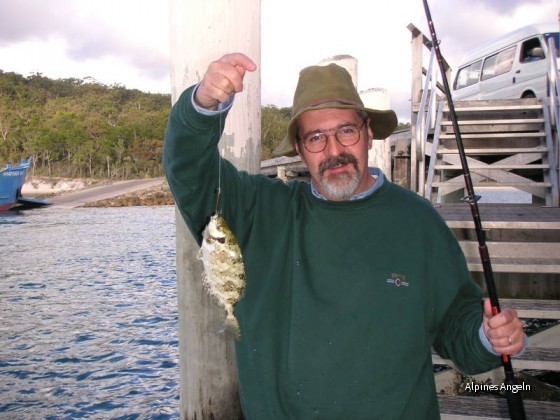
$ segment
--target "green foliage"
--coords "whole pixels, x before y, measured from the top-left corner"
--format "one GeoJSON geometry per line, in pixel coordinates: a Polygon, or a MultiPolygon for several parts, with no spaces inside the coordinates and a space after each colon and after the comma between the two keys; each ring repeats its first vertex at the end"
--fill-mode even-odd
{"type": "MultiPolygon", "coordinates": [[[[88,78],[82,80],[73,78],[54,80],[36,74],[27,78],[15,73],[8,73],[0,70],[0,166],[10,162],[19,162],[21,158],[33,155],[33,175],[121,179],[163,176],[162,158],[163,138],[171,104],[170,95],[144,93],[137,90],[127,89],[120,85],[106,86],[88,78]]],[[[261,108],[261,160],[273,158],[272,153],[284,137],[287,125],[291,117],[291,108],[278,108],[272,104],[261,108]]],[[[399,128],[406,128],[407,124],[399,124],[399,128]]]]}
{"type": "Polygon", "coordinates": [[[411,124],[409,123],[405,123],[399,122],[395,131],[408,130],[411,128],[411,124]]]}
{"type": "Polygon", "coordinates": [[[273,105],[268,105],[261,108],[261,159],[264,160],[273,158],[272,152],[280,143],[285,136],[288,123],[291,117],[291,108],[278,108],[273,105]]]}
{"type": "Polygon", "coordinates": [[[37,74],[26,78],[17,74],[0,71],[0,164],[19,161],[23,157],[34,156],[33,174],[38,175],[73,177],[89,177],[119,179],[159,176],[163,175],[162,158],[163,138],[171,104],[170,95],[152,94],[126,89],[119,85],[105,86],[89,79],[69,79],[53,80],[37,74]]]}

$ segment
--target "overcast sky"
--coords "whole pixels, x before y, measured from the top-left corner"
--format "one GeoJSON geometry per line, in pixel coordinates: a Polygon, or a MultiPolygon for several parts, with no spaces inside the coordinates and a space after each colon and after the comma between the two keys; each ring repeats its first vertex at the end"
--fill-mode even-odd
{"type": "MultiPolygon", "coordinates": [[[[51,78],[92,78],[104,84],[118,84],[148,92],[170,93],[169,60],[169,13],[167,0],[0,0],[0,70],[19,73],[25,76],[38,73],[51,78]]],[[[262,42],[261,47],[262,105],[290,106],[300,69],[330,56],[346,54],[358,59],[358,89],[383,88],[388,90],[391,102],[401,121],[410,121],[411,50],[408,24],[412,23],[429,36],[422,0],[394,0],[386,2],[367,0],[261,0],[262,42]]],[[[527,24],[549,21],[557,22],[560,2],[551,0],[430,0],[429,4],[442,52],[452,67],[456,68],[465,52],[483,42],[527,24]]]]}

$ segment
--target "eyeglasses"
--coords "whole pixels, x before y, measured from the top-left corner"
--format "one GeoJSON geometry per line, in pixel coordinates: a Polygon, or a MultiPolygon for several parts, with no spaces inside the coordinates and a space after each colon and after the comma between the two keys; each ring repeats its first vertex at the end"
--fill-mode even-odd
{"type": "Polygon", "coordinates": [[[360,126],[352,125],[347,125],[322,132],[312,132],[302,138],[301,141],[306,150],[312,153],[318,153],[324,151],[327,145],[330,133],[334,134],[336,139],[342,146],[347,147],[355,145],[360,140],[360,132],[367,120],[366,118],[360,126]]]}

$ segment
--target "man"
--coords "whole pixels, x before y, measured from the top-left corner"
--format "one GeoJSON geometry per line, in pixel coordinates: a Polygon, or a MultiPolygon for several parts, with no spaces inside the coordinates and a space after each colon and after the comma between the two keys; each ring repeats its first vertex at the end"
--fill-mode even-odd
{"type": "Polygon", "coordinates": [[[487,301],[483,310],[481,292],[471,278],[458,243],[442,219],[426,200],[388,181],[378,169],[367,169],[367,155],[374,139],[387,137],[398,123],[394,112],[365,109],[347,71],[335,65],[309,67],[301,71],[285,141],[277,149],[282,155],[299,153],[311,173],[311,183],[281,181],[237,171],[230,163],[220,158],[217,146],[233,95],[242,91],[245,73],[257,69],[254,63],[242,54],[229,54],[210,64],[201,83],[186,90],[173,108],[167,129],[164,155],[168,179],[181,213],[199,244],[208,217],[215,209],[218,168],[221,164],[221,187],[220,208],[241,246],[245,262],[247,283],[244,297],[235,307],[243,338],[236,343],[241,400],[246,419],[340,419],[439,418],[431,358],[432,347],[466,373],[482,372],[500,365],[498,354],[517,354],[524,348],[525,336],[517,313],[509,309],[493,317],[487,301]]]}

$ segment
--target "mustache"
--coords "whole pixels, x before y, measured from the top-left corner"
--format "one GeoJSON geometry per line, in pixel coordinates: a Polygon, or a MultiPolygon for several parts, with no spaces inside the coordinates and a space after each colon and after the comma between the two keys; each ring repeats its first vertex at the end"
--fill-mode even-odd
{"type": "Polygon", "coordinates": [[[335,157],[328,158],[322,162],[319,166],[319,171],[321,175],[327,170],[336,166],[348,164],[352,164],[357,171],[358,169],[358,163],[356,158],[352,155],[344,152],[339,155],[335,157]]]}

